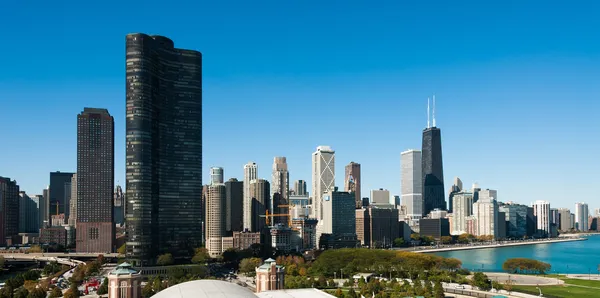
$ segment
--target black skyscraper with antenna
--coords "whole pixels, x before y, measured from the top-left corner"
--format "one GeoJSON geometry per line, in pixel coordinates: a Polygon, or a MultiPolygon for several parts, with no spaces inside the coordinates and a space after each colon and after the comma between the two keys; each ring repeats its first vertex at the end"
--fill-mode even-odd
{"type": "Polygon", "coordinates": [[[446,210],[446,206],[444,190],[443,167],[442,157],[441,130],[436,127],[435,114],[435,96],[433,96],[433,125],[430,127],[429,116],[429,98],[428,101],[428,115],[427,128],[423,130],[422,149],[422,163],[423,185],[423,216],[427,216],[432,210],[436,209],[446,210]]]}

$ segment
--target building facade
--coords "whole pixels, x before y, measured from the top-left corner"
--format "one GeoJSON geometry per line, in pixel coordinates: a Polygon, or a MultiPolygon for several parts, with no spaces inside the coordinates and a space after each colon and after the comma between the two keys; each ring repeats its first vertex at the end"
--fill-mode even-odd
{"type": "Polygon", "coordinates": [[[469,192],[463,191],[459,191],[454,193],[452,197],[453,205],[454,212],[453,213],[451,227],[452,225],[451,235],[460,235],[467,232],[466,219],[473,214],[473,194],[469,192]]]}
{"type": "Polygon", "coordinates": [[[480,197],[478,201],[473,204],[473,214],[476,219],[477,229],[477,236],[491,236],[495,238],[498,237],[498,211],[499,213],[498,205],[495,199],[490,197],[486,197],[484,198],[480,197]]]}
{"type": "Polygon", "coordinates": [[[50,215],[63,214],[68,218],[70,214],[69,209],[71,197],[72,178],[75,173],[71,173],[56,171],[58,172],[52,172],[50,173],[49,200],[49,213],[48,218],[50,218],[50,215]]]}
{"type": "Polygon", "coordinates": [[[0,246],[9,246],[18,243],[19,215],[19,208],[20,190],[17,182],[8,178],[0,176],[0,241],[3,245],[0,246]]]}
{"type": "Polygon", "coordinates": [[[321,220],[323,219],[323,200],[322,200],[324,193],[332,191],[335,186],[335,151],[328,146],[318,146],[316,150],[312,155],[312,190],[313,204],[312,209],[316,219],[321,220]]]}
{"type": "Polygon", "coordinates": [[[249,232],[243,231],[245,232],[234,232],[233,235],[233,247],[239,250],[244,250],[249,248],[254,244],[260,244],[261,240],[261,233],[257,232],[249,232]]]}
{"type": "Polygon", "coordinates": [[[362,208],[361,185],[361,168],[360,164],[354,162],[350,162],[349,164],[345,166],[345,170],[344,189],[346,192],[350,192],[355,194],[356,209],[362,208]]]}
{"type": "Polygon", "coordinates": [[[422,192],[423,188],[422,177],[422,169],[421,165],[422,161],[422,156],[421,151],[415,150],[408,150],[401,153],[401,200],[403,205],[406,206],[406,215],[410,226],[418,225],[419,219],[423,217],[423,201],[422,192]]]}
{"type": "Polygon", "coordinates": [[[251,194],[251,182],[258,179],[258,165],[254,162],[248,162],[244,167],[244,179],[243,183],[244,187],[243,196],[244,194],[243,203],[243,226],[244,230],[252,231],[252,224],[253,216],[252,212],[253,200],[251,194]]]}
{"type": "Polygon", "coordinates": [[[125,194],[123,191],[121,186],[117,185],[115,188],[113,198],[114,222],[116,225],[123,226],[125,223],[126,204],[125,199],[125,194]]]}
{"type": "Polygon", "coordinates": [[[567,208],[560,208],[558,209],[559,217],[559,221],[558,230],[563,232],[567,232],[574,228],[572,227],[571,222],[571,214],[569,209],[567,208]]]}
{"type": "Polygon", "coordinates": [[[505,219],[507,223],[506,236],[510,238],[522,238],[527,235],[527,211],[528,207],[524,205],[518,204],[511,202],[506,203],[506,204],[499,206],[499,212],[503,212],[505,215],[505,219]]]}
{"type": "Polygon", "coordinates": [[[211,167],[210,170],[210,179],[211,179],[210,183],[213,184],[220,184],[224,183],[224,171],[222,167],[211,167]]]}
{"type": "Polygon", "coordinates": [[[589,215],[588,204],[580,202],[575,204],[575,217],[576,229],[579,231],[583,232],[587,232],[589,229],[589,221],[588,219],[589,215]]]}
{"type": "Polygon", "coordinates": [[[142,281],[142,277],[141,273],[133,268],[131,264],[127,263],[121,263],[113,270],[108,275],[108,298],[142,298],[142,289],[141,285],[142,281]]]}
{"type": "Polygon", "coordinates": [[[154,263],[158,255],[169,252],[176,258],[185,258],[202,243],[202,210],[200,196],[202,189],[202,55],[199,51],[174,48],[173,41],[165,37],[137,33],[126,35],[126,198],[134,207],[127,221],[127,256],[137,265],[154,263]]]}
{"type": "MultiPolygon", "coordinates": [[[[287,162],[285,157],[274,157],[272,168],[271,189],[271,197],[273,198],[277,192],[280,197],[280,205],[287,205],[289,194],[289,174],[287,162]]],[[[271,209],[270,209],[272,213],[282,213],[283,209],[278,211],[278,206],[273,204],[274,200],[273,199],[271,209]]]]}
{"type": "Polygon", "coordinates": [[[23,190],[19,194],[19,226],[18,233],[39,233],[39,199],[36,197],[29,197],[23,190]]]}
{"type": "Polygon", "coordinates": [[[308,196],[306,181],[302,180],[296,180],[294,184],[294,194],[298,196],[308,196]]]}
{"type": "Polygon", "coordinates": [[[83,112],[78,115],[77,120],[77,203],[77,213],[76,248],[77,252],[112,252],[114,248],[115,231],[113,220],[114,155],[114,119],[106,109],[84,108],[83,112]]]}
{"type": "Polygon", "coordinates": [[[435,100],[434,98],[433,119],[433,124],[431,127],[428,122],[427,128],[423,130],[422,147],[422,160],[423,194],[423,216],[428,215],[433,209],[437,209],[447,210],[445,198],[442,151],[441,130],[436,127],[435,118],[435,100]]]}
{"type": "Polygon", "coordinates": [[[356,218],[354,195],[348,192],[339,192],[336,186],[333,190],[326,193],[322,196],[323,200],[323,218],[317,222],[317,242],[318,247],[331,248],[352,247],[356,247],[357,243],[356,228],[356,218]],[[325,233],[328,240],[326,245],[322,245],[323,237],[325,233]]]}
{"type": "Polygon", "coordinates": [[[449,191],[448,202],[448,210],[449,214],[454,212],[453,205],[453,195],[463,190],[463,184],[460,178],[455,176],[454,181],[454,182],[449,191]]]}
{"type": "Polygon", "coordinates": [[[534,234],[538,235],[538,237],[547,237],[551,234],[550,225],[550,203],[546,201],[541,200],[537,200],[532,204],[533,210],[534,215],[536,220],[536,230],[534,234]]]}
{"type": "Polygon", "coordinates": [[[267,259],[264,264],[256,268],[256,292],[259,293],[264,291],[281,290],[285,288],[285,269],[283,266],[277,265],[275,260],[271,259],[267,259]]]}
{"type": "Polygon", "coordinates": [[[420,226],[419,233],[422,236],[426,236],[433,237],[435,240],[440,241],[442,237],[451,235],[450,234],[449,220],[446,218],[439,218],[435,219],[429,218],[421,218],[419,225],[420,226]]]}
{"type": "Polygon", "coordinates": [[[374,205],[390,205],[390,194],[389,190],[383,189],[381,188],[377,190],[371,190],[371,204],[374,205]]]}
{"type": "Polygon", "coordinates": [[[394,209],[371,207],[356,210],[356,230],[357,238],[360,242],[362,246],[367,246],[370,248],[389,248],[393,246],[393,242],[396,238],[400,237],[399,228],[398,212],[394,209]]]}
{"type": "Polygon", "coordinates": [[[77,200],[78,196],[77,191],[77,175],[76,173],[72,175],[71,186],[71,197],[69,207],[70,211],[69,213],[68,224],[71,226],[76,227],[77,219],[77,200]]]}
{"type": "MultiPolygon", "coordinates": [[[[263,217],[267,214],[268,208],[270,205],[270,184],[267,180],[261,179],[255,179],[250,182],[250,184],[251,212],[252,217],[251,220],[251,232],[262,232],[266,224],[266,217],[263,217]]],[[[272,218],[269,218],[270,222],[272,222],[272,218]]]]}

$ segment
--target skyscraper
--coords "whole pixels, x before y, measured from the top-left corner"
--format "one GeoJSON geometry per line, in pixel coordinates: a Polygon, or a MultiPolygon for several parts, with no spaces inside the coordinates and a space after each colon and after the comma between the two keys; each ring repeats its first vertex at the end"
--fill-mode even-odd
{"type": "Polygon", "coordinates": [[[70,212],[68,220],[68,224],[71,226],[76,227],[77,215],[77,196],[78,198],[77,191],[77,175],[76,173],[72,175],[71,184],[71,197],[69,206],[70,212]]]}
{"type": "Polygon", "coordinates": [[[575,206],[575,219],[577,231],[586,232],[589,230],[589,219],[588,221],[589,215],[588,204],[584,203],[576,203],[575,206]]]}
{"type": "Polygon", "coordinates": [[[7,246],[15,244],[18,236],[19,220],[19,186],[16,181],[0,176],[0,242],[1,246],[7,246]]]}
{"type": "Polygon", "coordinates": [[[126,198],[134,207],[127,223],[127,255],[137,265],[154,263],[158,254],[171,253],[175,258],[187,256],[202,243],[202,210],[200,197],[202,189],[202,55],[198,51],[175,48],[172,40],[162,36],[151,36],[139,33],[126,35],[126,198]]]}
{"type": "Polygon", "coordinates": [[[206,202],[206,224],[205,222],[206,247],[211,257],[218,257],[222,252],[222,239],[225,235],[225,222],[226,218],[225,216],[226,192],[226,188],[224,184],[217,183],[213,183],[208,186],[208,192],[206,202]]]}
{"type": "Polygon", "coordinates": [[[28,196],[23,190],[19,194],[20,198],[19,199],[19,230],[18,228],[19,233],[39,233],[39,202],[38,198],[34,196],[32,197],[28,196]]]}
{"type": "Polygon", "coordinates": [[[296,182],[295,180],[294,187],[295,195],[299,196],[303,196],[307,195],[307,190],[306,181],[302,180],[297,180],[296,182]]]}
{"type": "Polygon", "coordinates": [[[277,206],[279,205],[288,205],[289,189],[289,175],[287,162],[285,157],[275,157],[274,160],[272,169],[271,190],[271,198],[275,198],[275,194],[279,194],[279,198],[278,205],[275,205],[275,200],[272,200],[271,205],[270,212],[275,213],[287,213],[289,209],[277,206]]]}
{"type": "Polygon", "coordinates": [[[113,220],[114,153],[114,119],[106,109],[84,108],[83,112],[77,116],[77,211],[76,248],[77,252],[110,252],[114,250],[115,230],[113,220]]]}
{"type": "Polygon", "coordinates": [[[124,225],[125,221],[125,194],[124,194],[121,186],[117,185],[115,188],[114,195],[114,223],[120,225],[124,225]]]}
{"type": "Polygon", "coordinates": [[[239,232],[243,231],[243,191],[244,187],[243,182],[238,180],[234,178],[230,178],[225,184],[226,189],[225,220],[225,230],[227,235],[229,235],[233,232],[239,232]]]}
{"type": "Polygon", "coordinates": [[[415,150],[408,150],[401,153],[401,200],[403,205],[406,206],[406,215],[409,219],[409,224],[414,225],[418,224],[419,220],[423,215],[423,204],[422,191],[423,187],[422,180],[422,170],[421,166],[422,160],[422,156],[421,151],[415,150]]]}
{"type": "Polygon", "coordinates": [[[345,185],[344,190],[347,192],[353,192],[355,195],[356,208],[358,209],[362,207],[361,186],[361,168],[360,164],[354,162],[350,162],[345,168],[345,177],[344,181],[345,185]]]}
{"type": "Polygon", "coordinates": [[[252,210],[252,202],[253,202],[251,194],[251,181],[258,179],[258,168],[256,162],[248,162],[244,167],[244,178],[243,185],[244,189],[243,196],[243,226],[244,230],[252,231],[252,221],[253,217],[252,210]]]}
{"type": "MultiPolygon", "coordinates": [[[[435,114],[435,95],[433,101],[433,125],[429,126],[429,114],[427,128],[423,131],[422,150],[422,164],[423,186],[423,216],[429,214],[432,210],[438,208],[446,211],[446,205],[444,191],[443,164],[442,157],[441,130],[436,127],[435,114]]],[[[428,106],[428,115],[429,113],[429,104],[428,106]]]]}
{"type": "Polygon", "coordinates": [[[57,171],[58,172],[50,172],[50,181],[49,194],[50,198],[49,203],[49,219],[51,215],[64,214],[67,219],[69,215],[69,210],[71,195],[71,188],[72,186],[71,181],[74,173],[70,173],[57,171]]]}
{"type": "Polygon", "coordinates": [[[455,235],[459,235],[467,232],[466,218],[473,214],[473,195],[469,192],[460,191],[455,193],[452,198],[454,209],[452,220],[452,227],[451,234],[455,235]]]}
{"type": "Polygon", "coordinates": [[[449,192],[448,207],[448,211],[449,213],[453,213],[453,195],[463,190],[463,184],[459,177],[455,177],[454,179],[454,183],[451,187],[449,192]]]}
{"type": "Polygon", "coordinates": [[[335,151],[328,146],[318,146],[316,150],[312,155],[312,193],[313,199],[312,204],[312,208],[314,216],[317,220],[321,220],[323,216],[322,208],[323,204],[322,198],[323,194],[334,190],[335,184],[335,151]]]}
{"type": "Polygon", "coordinates": [[[477,232],[477,236],[492,236],[496,239],[499,235],[498,217],[499,208],[496,199],[491,197],[487,197],[485,198],[481,198],[475,203],[473,203],[473,214],[476,218],[477,232]]]}
{"type": "Polygon", "coordinates": [[[222,167],[212,167],[211,166],[210,171],[211,184],[223,184],[224,182],[224,171],[222,167]]]}
{"type": "Polygon", "coordinates": [[[381,189],[375,190],[371,190],[371,205],[391,205],[390,202],[390,194],[389,190],[380,188],[381,189]]]}
{"type": "MultiPolygon", "coordinates": [[[[251,232],[262,232],[265,225],[265,218],[260,216],[266,214],[267,208],[270,204],[270,185],[268,181],[263,179],[255,179],[250,182],[251,211],[251,232]]],[[[272,218],[269,219],[272,221],[272,218]]]]}
{"type": "Polygon", "coordinates": [[[538,200],[532,204],[533,210],[534,215],[537,221],[536,223],[537,231],[534,232],[543,238],[551,234],[550,227],[550,203],[546,201],[538,200]]]}

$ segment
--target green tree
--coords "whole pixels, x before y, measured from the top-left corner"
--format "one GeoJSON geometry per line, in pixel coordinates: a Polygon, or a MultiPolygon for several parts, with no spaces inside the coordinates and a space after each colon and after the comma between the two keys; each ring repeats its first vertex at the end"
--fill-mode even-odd
{"type": "Polygon", "coordinates": [[[343,298],[344,296],[344,295],[341,289],[339,288],[338,287],[334,294],[334,296],[335,296],[339,298],[343,298]]]}
{"type": "Polygon", "coordinates": [[[424,279],[425,287],[425,292],[427,296],[432,295],[433,293],[433,286],[431,281],[426,279],[425,281],[424,279]]]}
{"type": "Polygon", "coordinates": [[[17,289],[13,296],[13,298],[27,298],[28,294],[29,294],[28,290],[23,287],[21,287],[17,289]]]}
{"type": "Polygon", "coordinates": [[[249,276],[254,276],[255,274],[256,267],[258,267],[261,265],[262,261],[260,258],[256,258],[252,257],[254,258],[247,258],[243,259],[240,263],[239,271],[249,276]]]}
{"type": "Polygon", "coordinates": [[[152,282],[152,288],[155,294],[161,291],[165,288],[163,283],[161,279],[159,277],[155,277],[153,281],[152,282]]]}
{"type": "Polygon", "coordinates": [[[26,297],[29,298],[46,298],[47,294],[45,290],[41,288],[36,288],[31,291],[30,291],[28,296],[26,297]]]}
{"type": "Polygon", "coordinates": [[[403,238],[397,238],[395,239],[394,240],[394,247],[400,247],[404,246],[405,242],[403,238]]]}
{"type": "Polygon", "coordinates": [[[69,286],[71,287],[65,292],[64,297],[67,298],[76,298],[80,297],[79,295],[79,291],[77,285],[78,284],[73,283],[69,286]]]}
{"type": "Polygon", "coordinates": [[[233,248],[230,248],[223,252],[222,256],[224,262],[237,262],[239,257],[238,250],[233,248]]]}
{"type": "Polygon", "coordinates": [[[452,237],[450,236],[442,236],[441,239],[442,244],[448,244],[452,243],[452,237]]]}
{"type": "Polygon", "coordinates": [[[443,298],[445,297],[444,290],[440,281],[436,281],[434,286],[433,293],[433,297],[436,298],[443,298]]]}
{"type": "Polygon", "coordinates": [[[0,269],[4,268],[5,263],[5,259],[4,256],[0,255],[0,269]]]}
{"type": "Polygon", "coordinates": [[[484,273],[480,272],[476,272],[473,276],[472,282],[473,286],[477,287],[481,290],[486,291],[490,290],[492,286],[491,280],[484,273]]]}
{"type": "Polygon", "coordinates": [[[168,253],[161,255],[157,258],[157,265],[160,266],[166,266],[174,264],[174,260],[172,254],[168,253]]]}
{"type": "Polygon", "coordinates": [[[43,249],[38,245],[32,245],[28,251],[31,253],[43,253],[43,249]]]}
{"type": "Polygon", "coordinates": [[[149,298],[155,294],[155,293],[153,289],[153,283],[148,281],[142,290],[142,296],[145,298],[149,298]]]}
{"type": "Polygon", "coordinates": [[[126,254],[126,244],[124,244],[117,249],[117,253],[124,255],[126,254]]]}
{"type": "Polygon", "coordinates": [[[354,288],[350,288],[347,293],[346,292],[345,298],[358,298],[358,296],[355,291],[354,288]]]}
{"type": "Polygon", "coordinates": [[[103,282],[102,283],[97,292],[97,294],[102,295],[107,294],[108,292],[108,278],[104,278],[103,282]]]}
{"type": "Polygon", "coordinates": [[[203,248],[197,248],[195,251],[195,253],[192,259],[192,262],[196,264],[202,264],[206,263],[206,261],[210,259],[207,249],[202,247],[203,248]]]}

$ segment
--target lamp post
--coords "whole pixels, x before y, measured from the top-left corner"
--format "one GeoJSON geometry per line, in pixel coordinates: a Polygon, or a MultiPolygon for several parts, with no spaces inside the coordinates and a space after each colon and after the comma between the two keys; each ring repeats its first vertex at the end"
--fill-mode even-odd
{"type": "Polygon", "coordinates": [[[341,279],[343,279],[343,269],[340,269],[341,273],[341,279]]]}
{"type": "Polygon", "coordinates": [[[539,290],[539,295],[540,297],[543,296],[542,292],[540,287],[539,286],[535,288],[539,290]]]}

